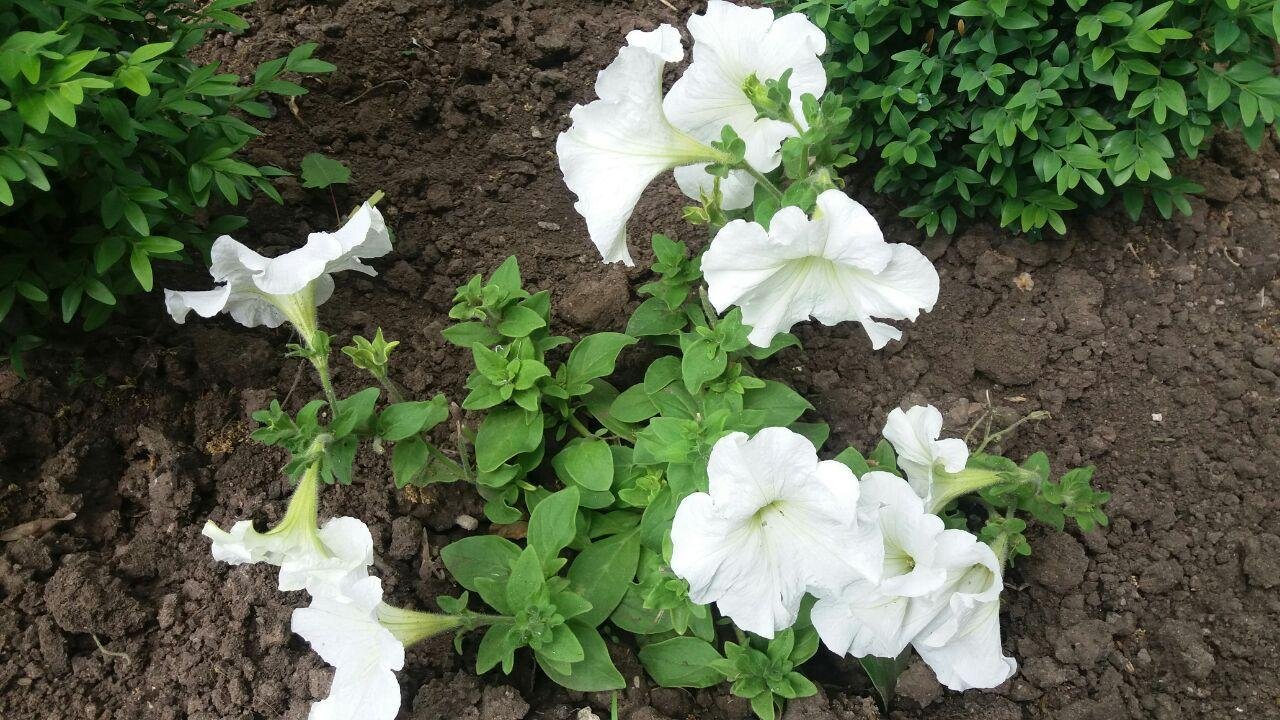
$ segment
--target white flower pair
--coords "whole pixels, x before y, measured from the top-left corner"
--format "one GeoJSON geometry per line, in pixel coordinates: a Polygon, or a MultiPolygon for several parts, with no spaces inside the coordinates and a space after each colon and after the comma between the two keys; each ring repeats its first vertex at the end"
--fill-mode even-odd
{"type": "Polygon", "coordinates": [[[393,720],[400,707],[400,691],[394,674],[404,666],[404,643],[378,619],[383,615],[408,612],[383,605],[381,579],[367,575],[373,560],[373,542],[367,525],[350,516],[331,519],[317,529],[318,474],[312,469],[303,476],[280,523],[266,533],[257,533],[249,520],[237,521],[227,533],[208,521],[201,532],[213,541],[212,552],[215,559],[234,564],[265,562],[280,567],[279,589],[283,591],[306,590],[312,597],[310,606],[293,610],[292,630],[307,640],[325,661],[336,668],[328,698],[312,705],[308,720],[393,720]]]}
{"type": "MultiPolygon", "coordinates": [[[[751,206],[758,177],[779,167],[781,143],[805,129],[801,100],[803,94],[821,95],[827,83],[820,57],[826,46],[822,32],[800,13],[775,19],[772,10],[747,8],[712,0],[704,15],[692,15],[687,26],[694,41],[692,63],[663,98],[662,75],[666,63],[682,61],[684,53],[678,30],[665,24],[650,32],[632,31],[614,62],[599,74],[595,87],[599,100],[572,109],[572,127],[557,138],[557,153],[567,186],[579,197],[575,205],[605,262],[633,263],[627,245],[626,225],[644,189],[661,173],[673,170],[680,189],[695,200],[712,195],[716,181],[706,170],[707,164],[725,162],[724,154],[711,146],[727,125],[745,142],[747,168],[733,169],[719,185],[722,208],[732,210],[751,206]],[[794,124],[760,117],[744,87],[749,78],[774,81],[790,70],[794,124]]],[[[914,320],[921,310],[930,311],[938,296],[938,274],[925,257],[912,246],[886,243],[877,223],[862,206],[835,189],[821,194],[811,219],[797,207],[785,207],[774,216],[769,227],[738,219],[719,230],[702,262],[712,304],[719,313],[739,304],[753,344],[767,347],[776,335],[811,316],[828,325],[848,320],[861,321],[876,349],[901,336],[900,330],[873,318],[914,320]]]]}
{"type": "MultiPolygon", "coordinates": [[[[713,603],[740,628],[768,638],[794,623],[806,592],[818,598],[811,617],[822,639],[834,653],[895,657],[910,643],[934,669],[940,681],[951,689],[997,686],[1011,675],[1017,663],[1001,654],[998,603],[1002,582],[1000,563],[990,548],[965,531],[945,529],[940,518],[926,512],[924,502],[907,482],[887,472],[868,472],[860,481],[841,462],[820,461],[810,441],[786,428],[766,428],[751,439],[741,432],[728,435],[714,446],[708,466],[709,492],[692,494],[681,502],[672,525],[672,570],[690,583],[690,598],[699,603],[713,603]]],[[[914,426],[926,452],[935,453],[937,433],[914,426]]],[[[917,412],[911,420],[929,419],[929,412],[917,412]]]]}
{"type": "MultiPolygon", "coordinates": [[[[760,118],[742,86],[754,74],[758,80],[776,79],[790,69],[793,113],[801,117],[800,98],[805,93],[821,96],[827,82],[820,58],[826,47],[824,34],[800,13],[775,19],[772,10],[747,8],[716,0],[710,0],[705,14],[691,16],[687,27],[694,40],[693,61],[664,98],[662,85],[664,65],[685,58],[680,32],[666,23],[651,31],[631,31],[613,63],[599,73],[595,86],[599,100],[572,108],[573,126],[558,137],[556,150],[567,185],[579,197],[575,207],[586,220],[590,236],[606,262],[633,264],[626,242],[626,224],[644,189],[660,174],[674,170],[680,188],[694,200],[711,191],[713,180],[704,167],[724,159],[712,146],[728,125],[746,142],[746,162],[757,172],[768,172],[779,166],[781,141],[801,131],[788,123],[760,118]]],[[[720,185],[725,209],[745,208],[752,202],[755,180],[741,168],[720,185]]]]}

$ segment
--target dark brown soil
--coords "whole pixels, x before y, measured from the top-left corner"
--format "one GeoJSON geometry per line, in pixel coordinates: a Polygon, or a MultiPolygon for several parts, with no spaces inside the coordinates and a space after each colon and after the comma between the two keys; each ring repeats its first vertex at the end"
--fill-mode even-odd
{"type": "MultiPolygon", "coordinates": [[[[892,240],[922,243],[943,277],[940,306],[908,331],[908,342],[874,354],[857,327],[801,327],[805,351],[788,351],[764,370],[804,391],[836,429],[832,443],[870,444],[890,407],[929,400],[943,409],[954,429],[973,419],[988,397],[1005,417],[1046,408],[1054,417],[1015,436],[1004,449],[1018,457],[1044,447],[1058,467],[1095,462],[1102,485],[1113,493],[1111,528],[1092,535],[1048,534],[1034,536],[1035,556],[1009,572],[1004,645],[1022,666],[1012,682],[994,692],[944,693],[923,665],[906,672],[895,718],[1076,719],[1280,718],[1280,328],[1280,157],[1270,142],[1257,154],[1227,135],[1186,171],[1210,186],[1191,218],[1134,224],[1113,213],[1078,219],[1069,238],[1035,244],[983,227],[927,241],[863,187],[852,192],[876,209],[892,240]]],[[[288,628],[289,613],[304,598],[278,593],[269,568],[216,565],[198,531],[204,519],[278,518],[286,495],[279,454],[247,442],[249,412],[282,395],[295,407],[318,390],[296,361],[281,357],[286,332],[248,331],[221,320],[174,326],[153,295],[94,337],[57,344],[31,357],[31,381],[0,370],[0,529],[38,518],[78,515],[41,536],[0,544],[0,718],[305,718],[307,705],[327,692],[329,670],[288,628]]],[[[340,69],[268,124],[253,159],[294,168],[306,152],[321,151],[349,162],[355,182],[337,198],[348,207],[379,188],[398,243],[376,279],[345,276],[321,319],[340,340],[381,327],[404,343],[395,360],[400,380],[414,392],[459,394],[467,359],[440,339],[453,287],[515,252],[531,285],[556,290],[558,313],[572,332],[620,327],[642,272],[600,266],[554,165],[553,139],[629,28],[686,18],[660,2],[443,2],[439,0],[262,0],[249,35],[221,38],[208,52],[239,71],[307,40],[340,69]]],[[[466,487],[435,488],[420,503],[394,491],[383,458],[370,454],[359,459],[360,484],[325,492],[322,510],[367,519],[378,543],[379,571],[394,601],[426,607],[451,588],[436,557],[461,514],[481,515],[466,487]]],[[[442,638],[412,651],[402,674],[404,718],[415,720],[569,718],[590,704],[605,718],[608,698],[565,695],[522,667],[511,677],[473,674],[442,638]]],[[[255,203],[246,239],[271,249],[333,222],[328,195],[283,182],[286,207],[255,203]]],[[[746,705],[720,689],[693,694],[637,684],[620,698],[621,718],[747,718],[746,705]]],[[[786,720],[861,720],[878,717],[850,664],[816,663],[825,697],[794,703],[786,720]]],[[[633,224],[634,237],[681,228],[673,185],[649,193],[633,224]]],[[[195,267],[169,271],[161,285],[200,288],[208,279],[195,267]]],[[[340,368],[339,385],[353,390],[364,378],[340,368]]],[[[621,644],[616,659],[630,676],[638,667],[621,644]]]]}

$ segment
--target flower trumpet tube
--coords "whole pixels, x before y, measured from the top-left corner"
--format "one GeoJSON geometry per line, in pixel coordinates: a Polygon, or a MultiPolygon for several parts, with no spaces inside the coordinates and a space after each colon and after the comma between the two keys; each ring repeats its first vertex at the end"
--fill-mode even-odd
{"type": "Polygon", "coordinates": [[[565,182],[578,199],[574,207],[586,221],[590,237],[605,261],[634,265],[627,246],[626,224],[645,188],[660,174],[686,164],[721,162],[724,154],[671,125],[662,106],[662,73],[666,64],[684,58],[678,30],[665,24],[650,32],[634,31],[627,35],[628,44],[620,49],[616,59],[598,75],[595,87],[599,100],[571,109],[572,126],[557,138],[556,151],[565,182]]]}

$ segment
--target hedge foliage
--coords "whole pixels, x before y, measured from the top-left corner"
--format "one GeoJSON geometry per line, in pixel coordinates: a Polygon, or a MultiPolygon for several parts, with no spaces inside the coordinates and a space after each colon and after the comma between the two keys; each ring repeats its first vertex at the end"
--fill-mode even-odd
{"type": "Polygon", "coordinates": [[[993,216],[1003,226],[1034,232],[1047,226],[1065,233],[1064,211],[1103,205],[1119,193],[1130,214],[1137,219],[1149,199],[1163,217],[1190,210],[1185,195],[1200,188],[1172,172],[1170,164],[1179,153],[1194,157],[1217,126],[1237,129],[1256,148],[1280,109],[1280,80],[1272,72],[1280,6],[1275,0],[1134,0],[783,0],[822,26],[830,37],[828,74],[853,113],[848,131],[859,158],[879,161],[874,187],[911,202],[902,212],[932,234],[940,227],[952,232],[961,217],[993,216]]]}
{"type": "Polygon", "coordinates": [[[295,97],[307,91],[285,75],[332,72],[333,65],[312,57],[315,45],[303,45],[285,57],[263,63],[246,86],[238,75],[219,72],[218,63],[199,64],[186,57],[213,30],[243,30],[249,25],[231,10],[253,0],[0,0],[0,174],[0,348],[21,372],[20,352],[39,344],[40,326],[56,319],[91,329],[103,324],[122,296],[153,287],[152,261],[177,259],[244,222],[227,216],[201,228],[200,211],[218,199],[232,205],[259,192],[280,201],[269,179],[287,173],[275,167],[254,167],[235,156],[259,132],[239,116],[268,117],[273,111],[259,99],[264,93],[295,97]]]}

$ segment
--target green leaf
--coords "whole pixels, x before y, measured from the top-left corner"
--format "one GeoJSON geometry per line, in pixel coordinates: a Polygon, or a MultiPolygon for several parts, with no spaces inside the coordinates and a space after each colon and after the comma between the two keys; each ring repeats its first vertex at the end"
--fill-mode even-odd
{"type": "Polygon", "coordinates": [[[534,331],[546,326],[546,321],[535,311],[519,305],[510,306],[504,313],[502,321],[498,325],[498,332],[507,337],[516,338],[526,337],[534,331]]]}
{"type": "Polygon", "coordinates": [[[711,665],[722,658],[720,654],[710,643],[698,638],[681,636],[644,646],[639,653],[639,660],[649,675],[662,687],[685,688],[702,688],[711,687],[721,682],[725,677],[711,665]]]}
{"type": "Polygon", "coordinates": [[[145,251],[135,247],[130,254],[130,268],[135,278],[143,290],[148,292],[152,289],[153,283],[153,275],[150,260],[148,255],[145,251]]]}
{"type": "Polygon", "coordinates": [[[899,474],[895,451],[891,443],[886,440],[882,439],[867,458],[871,469],[899,474]]]}
{"type": "Polygon", "coordinates": [[[692,393],[697,393],[704,384],[718,377],[725,371],[728,361],[727,353],[716,343],[710,340],[699,338],[684,346],[681,366],[682,376],[686,389],[692,393]]]}
{"type": "Polygon", "coordinates": [[[531,604],[537,595],[546,585],[543,570],[543,563],[534,547],[526,547],[513,565],[506,585],[507,605],[517,611],[527,607],[531,604]]]}
{"type": "Polygon", "coordinates": [[[167,52],[174,47],[174,42],[158,42],[144,45],[133,51],[129,58],[130,64],[137,65],[157,57],[167,52]]]}
{"type": "Polygon", "coordinates": [[[363,426],[371,419],[380,392],[379,388],[367,388],[355,394],[337,401],[337,406],[334,410],[334,419],[330,427],[331,434],[339,438],[348,435],[358,428],[363,426]]]}
{"type": "Polygon", "coordinates": [[[577,438],[569,443],[563,450],[554,457],[553,464],[558,476],[567,483],[573,483],[587,490],[600,491],[608,491],[612,485],[614,468],[613,456],[609,446],[604,440],[597,439],[577,438]]]}
{"type": "Polygon", "coordinates": [[[476,463],[481,472],[491,472],[517,455],[535,450],[542,444],[544,431],[543,416],[541,412],[530,412],[517,407],[501,407],[490,412],[481,423],[475,441],[476,463]]]}
{"type": "Polygon", "coordinates": [[[851,469],[855,476],[859,478],[870,470],[870,466],[862,454],[855,448],[849,447],[834,458],[838,462],[842,463],[851,469]]]}
{"type": "Polygon", "coordinates": [[[592,627],[597,626],[610,616],[621,601],[635,575],[639,559],[640,539],[638,530],[633,530],[590,544],[575,559],[568,570],[568,579],[572,590],[591,603],[592,609],[578,617],[576,621],[592,627]]]}
{"type": "Polygon", "coordinates": [[[757,412],[751,426],[756,428],[771,427],[784,427],[793,423],[801,417],[804,412],[812,408],[811,404],[787,385],[766,379],[764,387],[749,390],[743,395],[744,409],[757,412]]]}
{"type": "Polygon", "coordinates": [[[385,440],[398,441],[429,430],[448,419],[449,415],[448,400],[442,395],[438,395],[430,401],[401,402],[390,405],[379,416],[377,434],[385,440]]]}
{"type": "Polygon", "coordinates": [[[151,89],[147,72],[140,68],[132,66],[127,66],[121,68],[117,74],[117,78],[121,86],[133,91],[136,95],[144,97],[150,95],[151,89]]]}
{"type": "Polygon", "coordinates": [[[393,450],[391,465],[394,481],[397,488],[402,488],[412,483],[427,465],[430,458],[428,446],[424,441],[417,437],[409,437],[396,442],[393,450]]]}
{"type": "Polygon", "coordinates": [[[320,153],[311,153],[303,158],[301,165],[301,171],[302,187],[307,188],[326,188],[336,184],[347,184],[350,179],[351,172],[342,162],[328,157],[320,153]]]}
{"type": "Polygon", "coordinates": [[[527,533],[529,546],[535,549],[544,562],[548,562],[557,557],[561,551],[571,543],[577,532],[577,519],[579,503],[579,490],[575,487],[570,487],[552,494],[540,501],[530,514],[527,533]]]}
{"type": "Polygon", "coordinates": [[[608,376],[613,372],[618,356],[625,347],[635,344],[637,339],[628,335],[612,332],[605,332],[590,335],[582,339],[572,350],[566,363],[568,388],[573,392],[593,379],[608,376]]]}
{"type": "Polygon", "coordinates": [[[619,421],[627,423],[637,423],[645,421],[658,413],[658,409],[647,393],[643,384],[637,384],[619,394],[614,400],[610,408],[610,412],[613,418],[619,421]]]}
{"type": "Polygon", "coordinates": [[[487,597],[485,588],[504,587],[513,565],[521,553],[520,548],[509,540],[493,535],[482,535],[464,538],[446,546],[439,553],[446,568],[458,583],[467,590],[479,593],[486,602],[500,610],[505,607],[505,603],[496,605],[487,597]]]}
{"type": "Polygon", "coordinates": [[[867,675],[881,700],[881,708],[888,708],[891,704],[896,691],[896,683],[898,678],[905,669],[910,658],[911,648],[907,647],[897,658],[882,658],[871,656],[859,658],[859,663],[867,675]]]}
{"type": "Polygon", "coordinates": [[[657,297],[647,299],[639,305],[631,317],[626,328],[627,334],[638,337],[667,335],[676,333],[683,329],[687,322],[686,317],[681,313],[669,308],[665,301],[657,297]]]}
{"type": "Polygon", "coordinates": [[[575,621],[569,621],[568,626],[584,651],[584,660],[573,664],[569,673],[563,673],[543,662],[542,658],[538,659],[541,667],[553,681],[570,690],[581,692],[598,692],[623,689],[627,684],[612,662],[603,639],[596,630],[575,621]]]}

